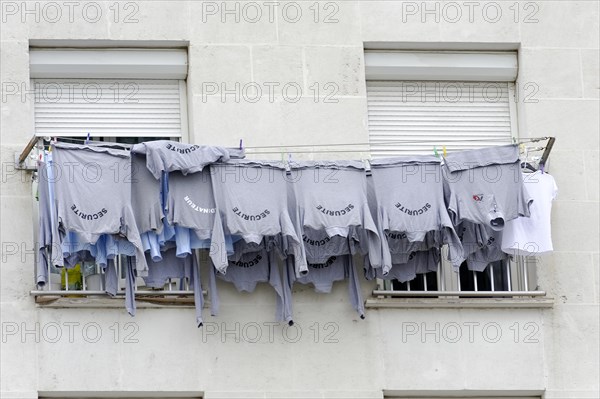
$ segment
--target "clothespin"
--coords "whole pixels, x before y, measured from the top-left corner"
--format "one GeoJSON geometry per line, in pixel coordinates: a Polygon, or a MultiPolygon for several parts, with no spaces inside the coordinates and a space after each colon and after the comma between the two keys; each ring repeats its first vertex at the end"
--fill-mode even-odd
{"type": "Polygon", "coordinates": [[[437,150],[437,147],[435,146],[433,147],[434,155],[439,158],[439,154],[437,150]]]}
{"type": "Polygon", "coordinates": [[[515,137],[512,137],[513,144],[517,144],[517,141],[515,137]]]}
{"type": "Polygon", "coordinates": [[[86,145],[89,144],[90,138],[90,134],[88,131],[87,136],[85,142],[86,145]]]}
{"type": "Polygon", "coordinates": [[[240,139],[239,144],[239,150],[243,150],[243,139],[240,139]]]}
{"type": "Polygon", "coordinates": [[[445,158],[447,154],[446,146],[443,146],[443,157],[445,158]]]}
{"type": "MultiPolygon", "coordinates": [[[[292,159],[292,157],[291,153],[288,153],[288,160],[285,164],[285,168],[286,172],[287,175],[291,175],[291,168],[290,164],[292,159]]],[[[282,154],[282,161],[283,159],[283,152],[282,154]]]]}
{"type": "Polygon", "coordinates": [[[57,140],[57,138],[56,137],[52,137],[50,141],[49,152],[53,151],[52,150],[53,145],[56,144],[57,140]]]}
{"type": "Polygon", "coordinates": [[[365,171],[367,176],[371,176],[371,167],[369,159],[366,158],[364,159],[363,160],[365,171]]]}

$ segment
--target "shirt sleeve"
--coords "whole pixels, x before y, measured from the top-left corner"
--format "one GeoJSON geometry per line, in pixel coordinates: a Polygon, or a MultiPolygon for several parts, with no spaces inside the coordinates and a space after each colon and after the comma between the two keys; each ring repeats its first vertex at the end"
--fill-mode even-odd
{"type": "Polygon", "coordinates": [[[356,268],[354,264],[352,255],[347,255],[346,267],[348,268],[348,286],[350,302],[359,315],[361,319],[365,319],[364,308],[364,303],[363,299],[360,285],[356,268]]]}

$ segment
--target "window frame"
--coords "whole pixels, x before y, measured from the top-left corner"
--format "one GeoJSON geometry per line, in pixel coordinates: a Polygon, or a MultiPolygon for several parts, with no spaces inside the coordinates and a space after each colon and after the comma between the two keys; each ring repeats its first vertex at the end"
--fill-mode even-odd
{"type": "MultiPolygon", "coordinates": [[[[146,81],[163,80],[177,80],[179,91],[179,108],[181,123],[181,131],[179,136],[160,137],[151,137],[151,139],[168,139],[188,143],[189,139],[188,95],[187,90],[187,59],[188,49],[133,49],[111,48],[104,49],[84,48],[71,49],[51,48],[30,48],[31,61],[30,66],[30,86],[35,90],[37,81],[53,79],[60,80],[100,80],[104,82],[142,80],[146,81]],[[142,75],[142,79],[138,70],[141,65],[146,65],[149,59],[156,59],[142,75]],[[99,68],[92,61],[103,60],[99,68]]],[[[68,273],[66,269],[64,275],[65,288],[60,287],[63,283],[62,270],[58,274],[48,271],[48,281],[44,287],[39,287],[34,277],[34,290],[30,291],[37,304],[52,307],[97,305],[103,307],[120,306],[125,294],[125,280],[122,272],[123,254],[116,259],[118,277],[118,291],[116,297],[110,297],[100,284],[100,290],[88,290],[86,284],[86,275],[82,272],[82,290],[68,290],[68,273]]],[[[144,286],[142,278],[137,278],[136,284],[136,300],[141,301],[141,307],[194,306],[193,296],[194,292],[189,289],[189,282],[186,282],[184,291],[173,289],[175,282],[170,279],[163,289],[137,289],[144,286]]],[[[119,138],[139,138],[134,134],[120,134],[116,135],[92,136],[93,141],[118,142],[119,138]]],[[[48,135],[36,133],[38,154],[38,159],[48,135]]],[[[86,138],[85,134],[51,135],[58,138],[80,140],[86,138]]],[[[33,200],[33,216],[34,236],[37,237],[37,202],[33,200]]],[[[36,120],[34,113],[33,128],[34,133],[36,120]]],[[[100,270],[98,275],[104,275],[104,271],[100,270]]],[[[31,193],[35,197],[35,189],[31,193]]]]}
{"type": "MultiPolygon", "coordinates": [[[[510,134],[513,139],[519,137],[517,107],[515,95],[518,70],[517,51],[439,51],[425,50],[421,51],[365,49],[365,66],[366,84],[371,81],[382,82],[424,81],[443,82],[447,81],[498,82],[502,81],[507,83],[510,127],[510,134]]],[[[516,306],[521,302],[519,298],[527,297],[526,304],[534,302],[536,306],[551,306],[551,302],[545,300],[546,292],[531,288],[530,281],[537,281],[536,270],[525,257],[519,256],[506,261],[508,291],[493,290],[485,291],[477,291],[477,280],[484,273],[493,274],[493,267],[488,266],[483,272],[467,271],[472,274],[475,290],[461,291],[461,273],[455,272],[443,254],[437,272],[417,275],[416,279],[422,278],[424,290],[420,291],[411,291],[409,282],[406,290],[394,290],[392,281],[377,279],[377,288],[372,292],[373,297],[367,300],[367,307],[397,306],[399,298],[408,301],[418,298],[417,302],[406,302],[407,306],[423,307],[453,300],[459,306],[470,300],[478,308],[477,302],[485,303],[500,298],[506,303],[517,301],[516,306]],[[436,274],[436,290],[427,290],[427,274],[436,274]],[[450,282],[452,290],[445,289],[450,282]]],[[[371,141],[371,132],[369,128],[369,141],[371,141]]],[[[444,246],[442,254],[448,249],[444,246]]]]}

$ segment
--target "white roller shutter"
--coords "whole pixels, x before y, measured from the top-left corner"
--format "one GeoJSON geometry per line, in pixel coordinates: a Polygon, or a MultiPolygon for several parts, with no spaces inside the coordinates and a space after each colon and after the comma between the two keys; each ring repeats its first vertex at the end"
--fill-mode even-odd
{"type": "Polygon", "coordinates": [[[35,90],[35,126],[36,134],[42,136],[85,136],[89,133],[93,137],[181,137],[187,130],[186,100],[185,84],[183,80],[100,79],[38,79],[33,81],[35,90]]]}
{"type": "Polygon", "coordinates": [[[516,134],[514,116],[513,83],[500,82],[412,81],[367,81],[368,110],[371,156],[376,157],[417,154],[433,154],[434,145],[441,152],[444,145],[448,152],[510,143],[516,134]]]}

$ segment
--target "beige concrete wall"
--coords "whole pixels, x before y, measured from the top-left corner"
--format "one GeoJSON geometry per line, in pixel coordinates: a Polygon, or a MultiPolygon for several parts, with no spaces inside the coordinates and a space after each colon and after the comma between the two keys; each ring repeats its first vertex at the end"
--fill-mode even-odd
{"type": "MultiPolygon", "coordinates": [[[[2,256],[0,295],[3,326],[1,396],[8,398],[35,398],[38,392],[172,391],[205,392],[207,397],[382,397],[383,390],[398,392],[506,391],[526,393],[544,392],[546,398],[596,398],[599,394],[598,376],[599,244],[598,4],[594,2],[417,2],[383,1],[281,2],[278,6],[257,2],[226,2],[233,14],[222,15],[222,2],[77,2],[69,7],[58,1],[59,18],[49,2],[2,2],[1,80],[3,84],[1,150],[3,175],[0,197],[2,256]],[[195,329],[192,309],[141,309],[133,320],[121,309],[52,309],[36,307],[29,294],[33,280],[32,200],[29,175],[11,170],[13,152],[20,150],[32,135],[32,96],[22,92],[29,87],[28,55],[29,39],[154,41],[169,40],[189,42],[188,92],[191,142],[232,146],[242,137],[247,146],[350,142],[363,143],[368,140],[363,48],[364,42],[390,42],[409,48],[492,48],[511,47],[519,50],[518,112],[520,136],[557,136],[549,166],[561,191],[553,209],[554,254],[541,259],[538,265],[539,287],[557,300],[553,309],[369,309],[366,321],[359,320],[349,307],[344,284],[337,285],[329,297],[298,289],[294,296],[295,316],[301,331],[273,325],[274,294],[264,287],[250,297],[222,285],[222,316],[209,318],[204,330],[195,329]],[[264,87],[276,82],[273,99],[265,89],[257,102],[250,92],[237,103],[232,96],[202,95],[210,82],[230,88],[252,82],[264,87]],[[303,91],[296,102],[294,91],[282,92],[284,85],[303,91]],[[20,88],[16,94],[6,91],[13,82],[20,88]],[[333,86],[335,103],[325,102],[333,86]],[[263,16],[255,23],[257,5],[263,16]]],[[[304,154],[316,158],[361,157],[365,154],[304,154]]],[[[367,297],[373,286],[366,282],[362,286],[367,297]]],[[[261,156],[279,158],[279,153],[261,156]]]]}

